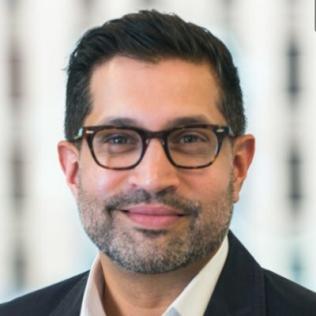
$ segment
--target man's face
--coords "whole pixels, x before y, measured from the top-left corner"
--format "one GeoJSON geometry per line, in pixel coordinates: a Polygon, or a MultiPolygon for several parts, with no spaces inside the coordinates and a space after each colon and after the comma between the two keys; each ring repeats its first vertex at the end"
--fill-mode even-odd
{"type": "MultiPolygon", "coordinates": [[[[79,153],[72,145],[62,142],[59,147],[60,157],[69,185],[76,196],[84,229],[103,254],[127,270],[144,273],[160,273],[175,270],[196,261],[211,257],[218,248],[226,233],[230,222],[233,204],[238,198],[240,188],[251,160],[253,149],[253,140],[247,137],[232,144],[228,139],[224,140],[220,154],[210,167],[199,169],[183,169],[173,166],[167,158],[159,140],[152,138],[141,163],[131,170],[120,171],[105,169],[97,165],[91,155],[86,141],[84,139],[79,153]]],[[[92,112],[85,118],[84,126],[91,126],[118,123],[153,131],[176,127],[181,119],[210,124],[227,125],[218,108],[219,96],[219,89],[208,64],[197,64],[177,59],[168,59],[155,64],[124,57],[116,57],[94,69],[91,80],[92,112]]]]}

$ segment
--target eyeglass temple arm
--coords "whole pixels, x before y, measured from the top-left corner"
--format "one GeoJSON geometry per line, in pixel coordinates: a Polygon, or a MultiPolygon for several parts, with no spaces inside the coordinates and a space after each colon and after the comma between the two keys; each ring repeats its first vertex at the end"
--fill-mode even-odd
{"type": "Polygon", "coordinates": [[[81,139],[84,135],[84,133],[88,134],[92,134],[93,132],[94,131],[87,130],[86,131],[84,127],[81,127],[78,131],[78,132],[74,137],[72,140],[73,141],[77,141],[81,139]]]}

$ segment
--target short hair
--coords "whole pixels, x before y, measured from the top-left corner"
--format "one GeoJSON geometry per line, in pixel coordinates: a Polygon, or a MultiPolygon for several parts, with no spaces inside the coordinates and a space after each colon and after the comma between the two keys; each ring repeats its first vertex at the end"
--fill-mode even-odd
{"type": "Polygon", "coordinates": [[[236,136],[244,133],[246,121],[244,111],[241,88],[237,69],[234,65],[231,54],[225,45],[207,29],[183,20],[178,15],[161,13],[155,10],[143,10],[138,12],[125,15],[121,18],[111,20],[100,26],[87,31],[78,42],[70,57],[67,70],[68,74],[66,93],[65,136],[67,140],[72,140],[82,126],[85,118],[91,110],[90,81],[93,70],[99,65],[109,60],[115,56],[125,56],[154,63],[166,58],[177,58],[196,63],[209,62],[220,89],[219,109],[236,136]]]}

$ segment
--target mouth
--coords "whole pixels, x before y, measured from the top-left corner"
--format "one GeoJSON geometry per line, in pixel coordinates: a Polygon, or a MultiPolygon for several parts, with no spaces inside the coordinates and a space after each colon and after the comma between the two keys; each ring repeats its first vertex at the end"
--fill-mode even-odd
{"type": "Polygon", "coordinates": [[[120,210],[131,222],[139,228],[146,229],[155,230],[159,230],[166,229],[175,224],[181,220],[187,215],[178,210],[164,205],[154,204],[144,204],[126,208],[120,210]]]}

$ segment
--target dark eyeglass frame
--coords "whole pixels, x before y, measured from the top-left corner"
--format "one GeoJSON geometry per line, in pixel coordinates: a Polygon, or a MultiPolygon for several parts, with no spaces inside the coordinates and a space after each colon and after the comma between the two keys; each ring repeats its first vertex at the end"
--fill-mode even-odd
{"type": "Polygon", "coordinates": [[[229,126],[216,125],[212,124],[197,124],[191,125],[181,126],[165,130],[157,131],[154,132],[135,127],[125,126],[102,125],[81,127],[78,132],[78,134],[70,141],[76,143],[84,138],[86,139],[92,156],[95,162],[102,168],[114,170],[127,170],[135,168],[142,160],[145,154],[151,139],[155,138],[159,139],[166,155],[171,164],[178,168],[189,169],[198,169],[207,167],[214,163],[220,152],[224,138],[229,137],[233,138],[235,136],[232,130],[229,126]],[[189,167],[180,165],[173,161],[173,159],[168,147],[168,136],[175,131],[179,131],[188,128],[203,128],[212,130],[217,138],[218,146],[213,160],[203,165],[189,167]],[[142,151],[138,160],[132,165],[125,167],[110,167],[102,165],[98,160],[93,149],[93,139],[97,132],[105,129],[109,129],[130,130],[136,132],[140,137],[142,141],[142,151]]]}

